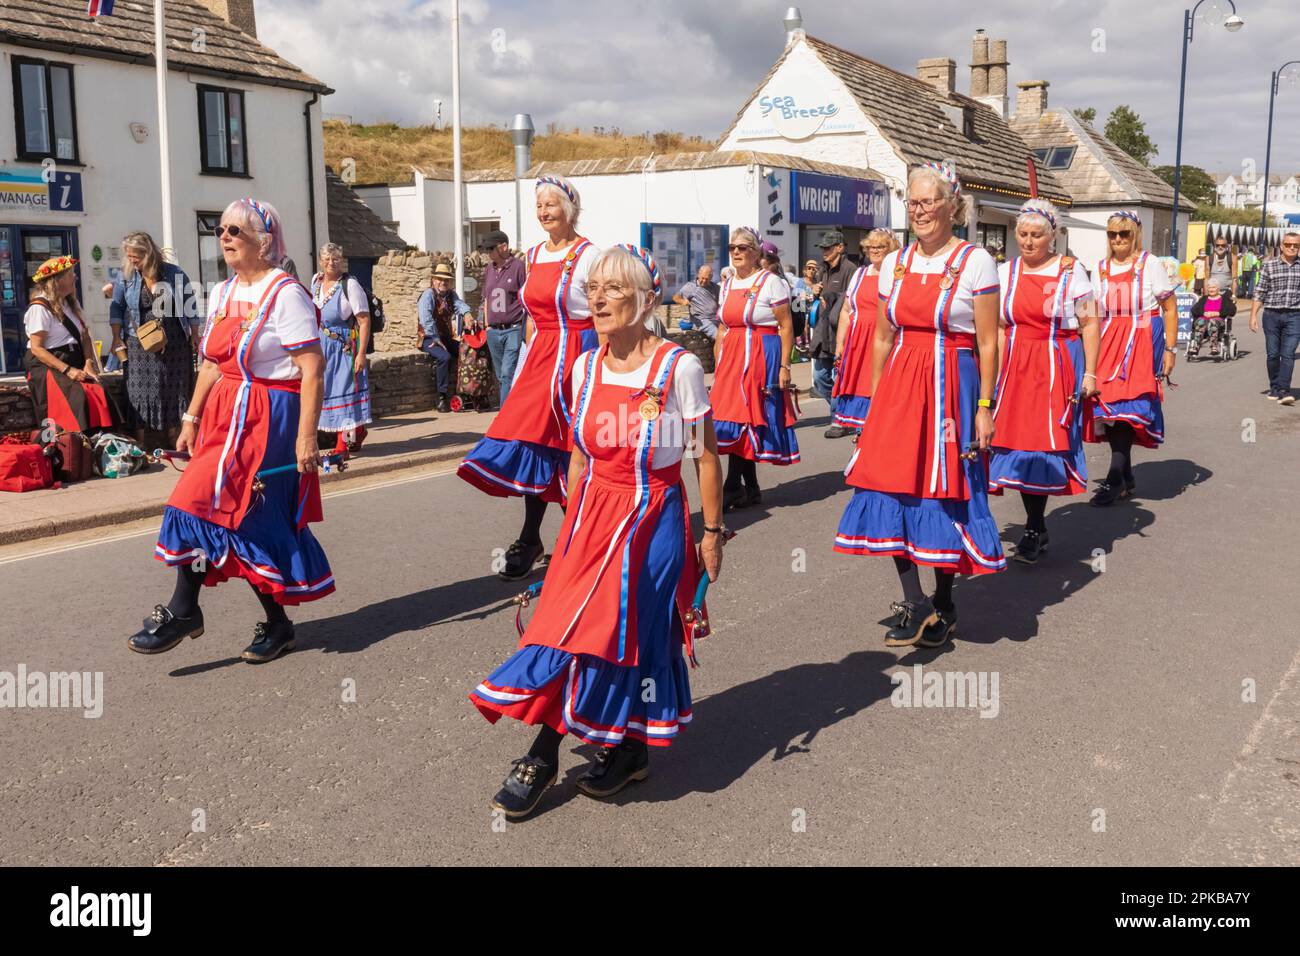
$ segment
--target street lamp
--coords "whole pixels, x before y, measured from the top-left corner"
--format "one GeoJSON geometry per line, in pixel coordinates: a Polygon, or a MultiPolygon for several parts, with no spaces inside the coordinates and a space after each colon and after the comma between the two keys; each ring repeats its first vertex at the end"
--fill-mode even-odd
{"type": "MultiPolygon", "coordinates": [[[[1190,10],[1185,11],[1184,21],[1177,137],[1171,236],[1171,256],[1177,260],[1179,235],[1178,222],[1179,210],[1178,206],[1181,186],[1181,156],[1183,129],[1188,46],[1192,42],[1196,12],[1206,0],[1201,0],[1190,10]]],[[[1230,32],[1235,33],[1245,25],[1245,21],[1237,14],[1234,0],[1227,0],[1232,13],[1223,23],[1224,28],[1230,32]]]]}
{"type": "Polygon", "coordinates": [[[1263,200],[1261,218],[1261,234],[1268,228],[1267,221],[1268,192],[1270,179],[1271,139],[1273,127],[1274,108],[1275,96],[1278,91],[1280,79],[1284,71],[1289,67],[1295,65],[1300,65],[1300,60],[1292,60],[1284,64],[1272,73],[1270,87],[1270,94],[1265,172],[1263,188],[1263,200]]]}

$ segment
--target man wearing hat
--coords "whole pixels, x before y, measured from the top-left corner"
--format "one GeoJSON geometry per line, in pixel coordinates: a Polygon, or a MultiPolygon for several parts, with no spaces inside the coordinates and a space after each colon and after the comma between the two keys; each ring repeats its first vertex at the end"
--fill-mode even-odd
{"type": "Polygon", "coordinates": [[[484,274],[481,319],[487,330],[487,339],[495,376],[500,386],[500,403],[504,404],[513,380],[523,337],[525,313],[519,294],[525,279],[524,261],[511,253],[507,234],[499,229],[485,235],[479,249],[490,257],[484,274]]]}
{"type": "MultiPolygon", "coordinates": [[[[822,251],[823,262],[812,289],[813,294],[820,300],[817,323],[813,331],[811,352],[813,360],[813,392],[831,402],[833,375],[839,315],[845,300],[845,293],[852,277],[860,263],[845,253],[845,241],[843,233],[838,229],[830,229],[817,244],[822,251]]],[[[825,433],[826,438],[836,438],[849,434],[850,430],[833,423],[825,433]]]]}
{"type": "Polygon", "coordinates": [[[450,262],[441,261],[435,266],[431,279],[431,288],[423,292],[417,306],[421,335],[420,348],[434,360],[436,385],[438,393],[437,412],[447,412],[451,408],[449,403],[451,384],[454,380],[452,364],[456,349],[453,327],[461,316],[470,316],[472,311],[456,293],[453,286],[455,278],[450,262]]]}

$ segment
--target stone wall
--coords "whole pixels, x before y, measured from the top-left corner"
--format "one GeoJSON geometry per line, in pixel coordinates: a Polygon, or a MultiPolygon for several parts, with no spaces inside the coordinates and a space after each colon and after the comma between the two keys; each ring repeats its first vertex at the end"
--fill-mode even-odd
{"type": "MultiPolygon", "coordinates": [[[[376,353],[400,352],[418,349],[420,335],[418,324],[417,303],[423,292],[429,288],[434,267],[439,261],[454,262],[454,255],[446,252],[416,252],[392,251],[379,259],[374,267],[372,279],[373,293],[383,301],[386,321],[384,332],[376,336],[376,353]]],[[[479,253],[469,253],[465,260],[465,275],[474,279],[476,288],[465,295],[466,302],[476,313],[480,304],[483,275],[488,261],[487,257],[479,253]]]]}
{"type": "Polygon", "coordinates": [[[370,374],[372,413],[376,419],[391,415],[432,409],[437,402],[432,361],[425,353],[413,350],[377,353],[370,357],[370,374]]]}

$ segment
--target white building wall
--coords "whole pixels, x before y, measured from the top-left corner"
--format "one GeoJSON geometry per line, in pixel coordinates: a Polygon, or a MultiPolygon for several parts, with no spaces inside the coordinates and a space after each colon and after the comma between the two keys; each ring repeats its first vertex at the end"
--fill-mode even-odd
{"type": "MultiPolygon", "coordinates": [[[[232,200],[251,195],[273,204],[283,217],[289,253],[305,277],[310,274],[313,252],[309,223],[307,132],[303,112],[313,93],[171,71],[168,77],[168,104],[175,245],[180,265],[197,283],[199,276],[198,212],[219,212],[232,200]],[[199,84],[244,91],[249,178],[201,175],[198,92],[199,84]]],[[[161,244],[162,225],[155,73],[152,67],[2,45],[0,96],[8,119],[0,123],[0,170],[39,171],[39,165],[16,161],[12,57],[17,55],[73,65],[79,155],[83,166],[67,168],[82,175],[85,213],[59,213],[0,209],[0,222],[77,229],[83,276],[82,293],[96,338],[107,338],[108,303],[99,292],[125,233],[146,230],[161,244]],[[149,127],[145,143],[135,143],[128,126],[133,121],[149,127]],[[89,254],[96,244],[105,251],[105,259],[96,265],[89,254]]],[[[311,112],[317,244],[326,241],[328,221],[319,102],[311,112]]]]}

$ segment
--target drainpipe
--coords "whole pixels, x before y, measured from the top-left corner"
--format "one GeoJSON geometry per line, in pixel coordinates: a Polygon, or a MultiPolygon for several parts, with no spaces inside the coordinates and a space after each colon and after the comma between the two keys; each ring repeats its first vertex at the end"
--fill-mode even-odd
{"type": "Polygon", "coordinates": [[[320,98],[319,92],[315,92],[304,108],[307,151],[307,178],[309,194],[308,210],[309,216],[309,227],[311,243],[311,274],[315,274],[318,268],[317,258],[318,248],[316,218],[316,201],[314,183],[314,145],[312,133],[311,108],[319,102],[320,98]]]}

